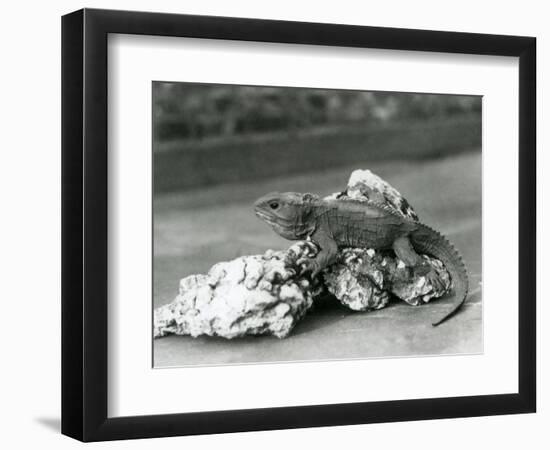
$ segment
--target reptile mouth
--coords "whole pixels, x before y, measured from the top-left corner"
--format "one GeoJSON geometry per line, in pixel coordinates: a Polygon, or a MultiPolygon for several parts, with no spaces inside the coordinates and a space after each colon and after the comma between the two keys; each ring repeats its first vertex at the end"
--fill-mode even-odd
{"type": "Polygon", "coordinates": [[[258,210],[255,211],[256,216],[265,221],[269,224],[273,224],[274,222],[273,218],[265,212],[258,210]]]}

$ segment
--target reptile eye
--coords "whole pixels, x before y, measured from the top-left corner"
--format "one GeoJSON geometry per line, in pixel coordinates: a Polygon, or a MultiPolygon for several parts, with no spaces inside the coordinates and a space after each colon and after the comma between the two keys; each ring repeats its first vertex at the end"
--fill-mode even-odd
{"type": "Polygon", "coordinates": [[[270,204],[269,202],[269,207],[274,210],[278,208],[279,207],[279,203],[277,202],[271,202],[270,204]]]}

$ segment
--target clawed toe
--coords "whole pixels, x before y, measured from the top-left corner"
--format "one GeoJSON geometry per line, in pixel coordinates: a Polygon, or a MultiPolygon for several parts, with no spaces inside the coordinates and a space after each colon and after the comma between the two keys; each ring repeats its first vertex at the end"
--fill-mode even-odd
{"type": "Polygon", "coordinates": [[[319,269],[317,264],[314,259],[308,258],[299,258],[296,263],[301,269],[299,275],[304,275],[310,273],[312,279],[316,277],[319,273],[319,269]]]}
{"type": "Polygon", "coordinates": [[[445,287],[441,279],[438,274],[434,269],[427,274],[426,275],[427,282],[432,285],[433,288],[440,291],[444,289],[445,287]]]}

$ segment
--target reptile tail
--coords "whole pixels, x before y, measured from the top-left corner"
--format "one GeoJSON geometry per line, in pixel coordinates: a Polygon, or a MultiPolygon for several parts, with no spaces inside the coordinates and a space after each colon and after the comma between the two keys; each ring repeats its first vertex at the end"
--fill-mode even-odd
{"type": "Polygon", "coordinates": [[[452,309],[443,317],[432,325],[437,326],[453,316],[461,307],[464,303],[469,289],[469,283],[466,268],[461,256],[451,243],[442,235],[438,232],[424,225],[419,224],[419,228],[411,234],[410,238],[414,248],[419,253],[423,253],[434,257],[442,261],[450,275],[456,299],[452,309]]]}

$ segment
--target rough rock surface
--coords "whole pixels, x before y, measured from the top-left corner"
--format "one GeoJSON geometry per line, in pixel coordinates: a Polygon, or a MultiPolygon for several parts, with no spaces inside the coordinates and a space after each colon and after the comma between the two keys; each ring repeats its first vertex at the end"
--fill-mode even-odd
{"type": "Polygon", "coordinates": [[[395,258],[391,252],[377,252],[371,249],[344,249],[341,254],[340,261],[327,270],[323,278],[329,291],[343,304],[353,310],[362,311],[381,309],[387,305],[391,294],[412,305],[417,306],[444,295],[449,288],[451,283],[450,276],[440,261],[424,255],[423,256],[436,270],[444,286],[444,290],[439,290],[430,284],[424,276],[413,276],[403,263],[395,258]]]}
{"type": "Polygon", "coordinates": [[[207,275],[192,275],[180,280],[179,293],[172,303],[158,308],[154,311],[154,337],[160,337],[168,334],[189,335],[195,337],[201,335],[219,336],[230,338],[247,335],[272,334],[280,338],[287,336],[295,325],[312,305],[317,290],[307,278],[297,275],[299,268],[296,264],[296,260],[302,257],[312,255],[316,250],[314,244],[307,242],[299,242],[285,252],[277,252],[269,250],[263,255],[243,256],[228,262],[221,262],[213,266],[207,275]]]}

